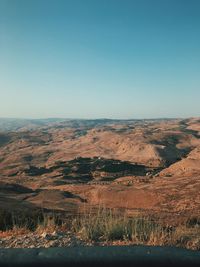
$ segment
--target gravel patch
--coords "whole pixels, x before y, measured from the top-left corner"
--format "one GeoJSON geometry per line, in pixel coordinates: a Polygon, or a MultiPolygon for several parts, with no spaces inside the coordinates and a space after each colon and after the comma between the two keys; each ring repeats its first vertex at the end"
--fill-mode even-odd
{"type": "Polygon", "coordinates": [[[78,246],[91,245],[88,243],[84,242],[70,233],[71,232],[66,232],[64,233],[60,232],[47,233],[45,232],[41,234],[31,233],[27,234],[18,236],[12,236],[0,238],[0,248],[36,248],[63,247],[71,247],[78,246]]]}

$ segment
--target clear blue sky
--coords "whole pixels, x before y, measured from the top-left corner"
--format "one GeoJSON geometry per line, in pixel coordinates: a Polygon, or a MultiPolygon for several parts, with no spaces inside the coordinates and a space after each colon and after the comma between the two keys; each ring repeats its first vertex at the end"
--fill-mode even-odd
{"type": "Polygon", "coordinates": [[[0,0],[0,117],[23,117],[34,118],[55,117],[78,118],[134,118],[181,117],[200,116],[200,0],[194,0],[62,0],[0,0]]]}

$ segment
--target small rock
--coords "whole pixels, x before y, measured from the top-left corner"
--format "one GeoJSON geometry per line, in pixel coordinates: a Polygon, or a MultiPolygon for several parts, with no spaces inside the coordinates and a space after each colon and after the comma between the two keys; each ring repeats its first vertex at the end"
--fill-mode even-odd
{"type": "Polygon", "coordinates": [[[51,237],[48,233],[44,232],[45,233],[42,233],[41,237],[47,239],[45,240],[50,240],[51,238],[51,237]]]}
{"type": "Polygon", "coordinates": [[[46,238],[47,234],[48,233],[44,232],[41,234],[41,237],[46,238]]]}

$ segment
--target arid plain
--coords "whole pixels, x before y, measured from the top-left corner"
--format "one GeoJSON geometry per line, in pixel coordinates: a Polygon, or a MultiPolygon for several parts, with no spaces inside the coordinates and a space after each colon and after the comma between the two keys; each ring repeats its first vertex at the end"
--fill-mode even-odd
{"type": "Polygon", "coordinates": [[[129,216],[149,216],[156,221],[175,226],[186,221],[190,218],[200,218],[200,122],[199,118],[185,119],[130,120],[47,120],[1,120],[0,145],[0,205],[1,211],[6,211],[30,214],[42,209],[70,215],[83,213],[99,207],[111,208],[127,214],[129,216]]]}

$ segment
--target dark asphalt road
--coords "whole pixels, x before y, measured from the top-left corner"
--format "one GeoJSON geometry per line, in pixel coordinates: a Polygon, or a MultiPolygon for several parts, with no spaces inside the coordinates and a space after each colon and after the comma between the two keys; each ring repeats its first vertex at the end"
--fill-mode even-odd
{"type": "Polygon", "coordinates": [[[105,266],[121,266],[125,267],[128,266],[151,266],[168,267],[189,266],[187,267],[196,266],[200,266],[200,252],[177,248],[163,247],[133,246],[113,246],[111,247],[82,247],[60,248],[56,248],[24,249],[0,249],[0,266],[10,266],[14,267],[31,266],[69,266],[105,266]]]}

